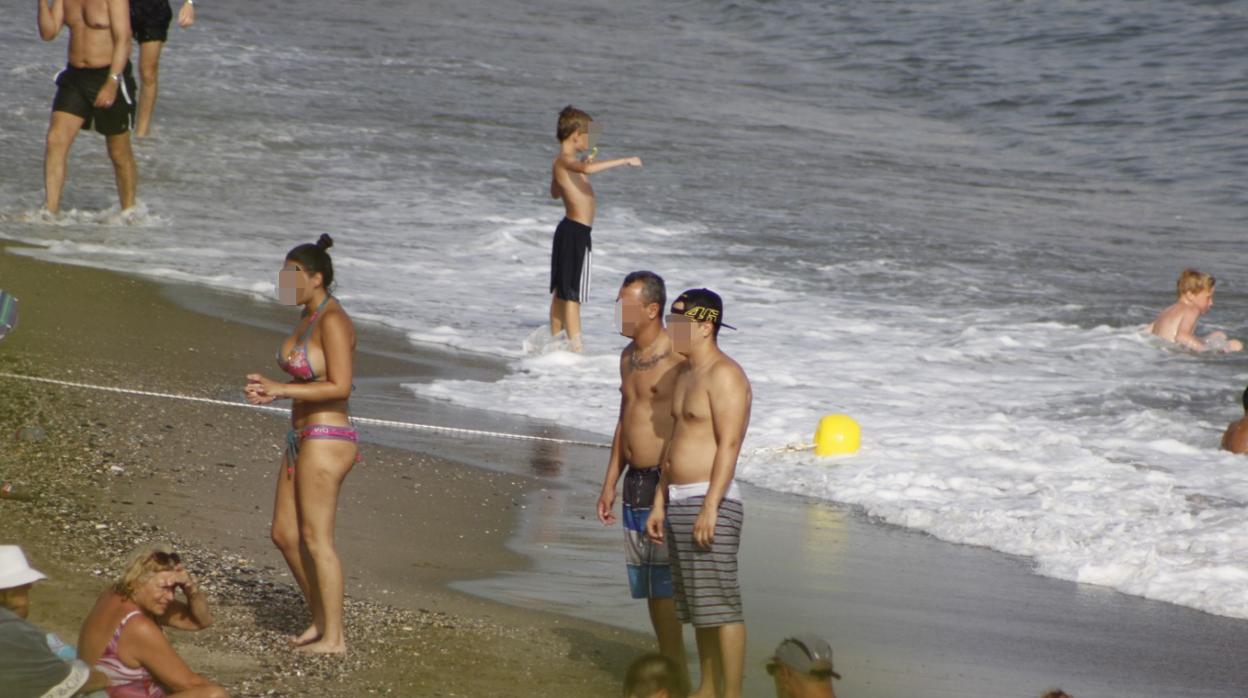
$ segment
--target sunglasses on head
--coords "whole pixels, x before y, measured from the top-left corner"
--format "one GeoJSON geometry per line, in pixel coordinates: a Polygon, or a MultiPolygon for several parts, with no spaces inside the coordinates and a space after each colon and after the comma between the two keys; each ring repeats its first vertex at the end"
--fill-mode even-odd
{"type": "Polygon", "coordinates": [[[169,553],[162,551],[156,551],[151,554],[149,559],[162,566],[175,566],[181,563],[181,559],[178,553],[174,552],[169,553]]]}

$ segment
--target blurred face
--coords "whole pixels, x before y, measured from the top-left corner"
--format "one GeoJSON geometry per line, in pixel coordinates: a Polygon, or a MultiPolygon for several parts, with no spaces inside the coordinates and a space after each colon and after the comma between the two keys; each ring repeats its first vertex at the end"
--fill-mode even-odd
{"type": "Polygon", "coordinates": [[[175,571],[163,571],[151,575],[136,585],[131,596],[132,600],[142,609],[152,615],[157,616],[162,615],[168,608],[173,599],[176,588],[175,571]]]}
{"type": "Polygon", "coordinates": [[[319,274],[309,274],[303,267],[293,260],[286,260],[285,264],[279,272],[277,290],[279,302],[288,305],[297,305],[306,303],[310,297],[316,285],[316,281],[320,278],[319,274]]]}
{"type": "Polygon", "coordinates": [[[596,140],[596,135],[592,135],[595,125],[591,120],[588,130],[582,130],[577,132],[573,138],[574,146],[576,150],[581,151],[589,150],[592,146],[591,141],[596,140]]]}
{"type": "Polygon", "coordinates": [[[22,586],[7,589],[0,591],[0,604],[7,608],[19,617],[24,619],[28,617],[29,609],[29,594],[32,584],[27,584],[22,586]]]}
{"type": "Polygon", "coordinates": [[[673,348],[676,352],[684,356],[689,356],[696,345],[707,337],[712,326],[710,322],[699,322],[678,313],[672,313],[667,316],[668,330],[672,340],[673,348]]]}
{"type": "Polygon", "coordinates": [[[772,676],[777,698],[795,698],[803,693],[802,687],[804,682],[808,685],[818,684],[822,689],[826,684],[827,694],[832,698],[836,698],[830,678],[816,681],[808,677],[802,678],[787,666],[780,664],[773,671],[769,668],[769,672],[772,676]]]}
{"type": "Polygon", "coordinates": [[[643,284],[639,281],[622,288],[617,296],[616,307],[616,326],[621,335],[631,338],[636,336],[638,328],[654,320],[658,317],[659,310],[656,304],[646,305],[643,297],[643,284]]]}
{"type": "Polygon", "coordinates": [[[591,149],[596,147],[602,132],[602,128],[598,123],[591,120],[588,126],[588,131],[586,135],[586,140],[584,145],[584,149],[591,149]]]}

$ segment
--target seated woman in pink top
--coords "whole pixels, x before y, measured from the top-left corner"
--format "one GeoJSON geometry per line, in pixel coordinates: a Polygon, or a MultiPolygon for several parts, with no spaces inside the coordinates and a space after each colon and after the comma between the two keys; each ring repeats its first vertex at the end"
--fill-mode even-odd
{"type": "Polygon", "coordinates": [[[198,631],[213,623],[206,599],[182,564],[179,556],[167,545],[144,546],[135,552],[118,580],[102,592],[81,628],[78,644],[78,657],[108,676],[111,682],[106,691],[109,698],[229,698],[223,688],[190,670],[165,637],[162,626],[198,631]],[[179,588],[185,597],[185,601],[174,599],[179,588]]]}

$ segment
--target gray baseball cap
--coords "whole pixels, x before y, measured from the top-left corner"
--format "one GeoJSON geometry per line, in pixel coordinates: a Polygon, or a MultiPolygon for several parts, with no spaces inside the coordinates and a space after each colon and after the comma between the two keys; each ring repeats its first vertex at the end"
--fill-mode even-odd
{"type": "Polygon", "coordinates": [[[768,666],[768,673],[774,673],[776,665],[782,663],[798,673],[813,675],[825,675],[838,679],[842,677],[833,670],[832,650],[829,644],[822,638],[814,635],[805,634],[786,638],[778,645],[768,666]]]}

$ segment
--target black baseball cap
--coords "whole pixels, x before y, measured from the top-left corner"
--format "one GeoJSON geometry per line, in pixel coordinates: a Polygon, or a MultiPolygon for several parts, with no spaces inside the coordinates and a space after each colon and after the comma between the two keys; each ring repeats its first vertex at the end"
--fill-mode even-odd
{"type": "Polygon", "coordinates": [[[723,307],[722,300],[718,294],[706,288],[698,288],[685,291],[672,302],[670,312],[687,317],[700,322],[712,322],[718,327],[724,327],[735,330],[736,328],[723,322],[723,307]]]}

